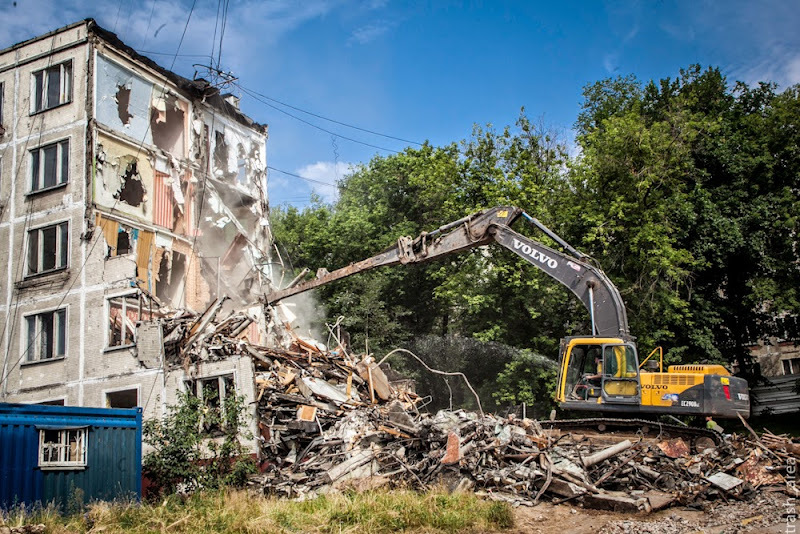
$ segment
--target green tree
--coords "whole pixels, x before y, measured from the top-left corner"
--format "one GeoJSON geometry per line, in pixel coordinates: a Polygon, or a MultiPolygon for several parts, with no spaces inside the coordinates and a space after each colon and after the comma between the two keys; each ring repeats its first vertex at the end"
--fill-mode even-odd
{"type": "Polygon", "coordinates": [[[228,395],[221,406],[217,405],[215,393],[208,388],[204,393],[204,402],[188,392],[180,393],[176,404],[167,407],[167,413],[163,418],[147,420],[143,426],[143,441],[153,449],[143,457],[143,473],[152,483],[158,495],[173,493],[180,487],[188,491],[204,488],[218,488],[224,486],[242,486],[249,474],[255,472],[255,463],[246,453],[239,439],[251,437],[247,429],[247,418],[243,396],[228,395]],[[212,435],[203,429],[217,429],[212,435]]]}
{"type": "Polygon", "coordinates": [[[753,88],[740,84],[730,85],[718,70],[691,66],[675,78],[642,84],[632,77],[600,81],[585,88],[583,110],[576,125],[582,156],[571,168],[570,181],[576,200],[566,233],[598,259],[619,286],[627,303],[633,331],[642,346],[665,345],[672,360],[691,360],[736,361],[743,372],[749,372],[749,345],[778,331],[781,316],[798,314],[797,221],[798,168],[796,159],[797,87],[776,95],[774,86],[765,83],[753,88]]]}

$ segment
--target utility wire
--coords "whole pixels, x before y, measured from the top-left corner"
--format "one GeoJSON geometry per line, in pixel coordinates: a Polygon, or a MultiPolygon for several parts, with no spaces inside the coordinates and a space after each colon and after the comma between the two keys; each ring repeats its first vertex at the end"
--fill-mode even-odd
{"type": "MultiPolygon", "coordinates": [[[[144,50],[140,49],[135,49],[139,54],[146,55],[154,55],[174,57],[176,54],[165,53],[153,51],[144,50]]],[[[212,58],[214,57],[207,54],[178,54],[177,57],[184,58],[203,58],[205,59],[212,58]]]]}
{"type": "Polygon", "coordinates": [[[280,173],[286,175],[298,178],[306,181],[323,185],[336,188],[340,187],[339,185],[326,182],[306,177],[270,166],[267,166],[267,169],[275,171],[280,173]]]}
{"type": "Polygon", "coordinates": [[[399,151],[375,145],[342,135],[326,129],[319,126],[294,115],[270,103],[259,95],[245,88],[238,83],[234,83],[240,90],[269,107],[305,124],[333,136],[366,146],[387,152],[397,154],[399,151]]]}
{"type": "Polygon", "coordinates": [[[223,0],[223,12],[222,17],[220,34],[219,41],[219,45],[217,49],[217,69],[220,69],[221,61],[222,48],[225,31],[227,23],[228,13],[229,4],[230,0],[223,0]]]}
{"type": "Polygon", "coordinates": [[[150,15],[149,15],[147,27],[144,33],[142,43],[141,45],[143,48],[149,36],[149,28],[150,28],[157,0],[152,0],[152,5],[150,15]]]}
{"type": "MultiPolygon", "coordinates": [[[[248,88],[252,93],[270,101],[311,116],[333,123],[350,128],[374,135],[407,143],[419,146],[423,146],[423,143],[402,138],[378,132],[326,117],[318,114],[292,105],[273,98],[248,88]]],[[[243,90],[246,88],[238,86],[243,90]]]]}

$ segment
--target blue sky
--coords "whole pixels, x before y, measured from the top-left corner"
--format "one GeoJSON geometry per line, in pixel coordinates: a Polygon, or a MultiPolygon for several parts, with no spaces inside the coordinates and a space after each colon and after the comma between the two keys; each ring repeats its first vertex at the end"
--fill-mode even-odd
{"type": "MultiPolygon", "coordinates": [[[[633,74],[643,80],[676,75],[680,68],[696,63],[720,67],[730,80],[771,80],[783,87],[800,81],[800,9],[795,1],[510,2],[396,2],[388,0],[271,1],[229,0],[221,53],[221,68],[236,75],[239,85],[226,89],[242,97],[242,111],[270,127],[267,155],[270,167],[329,184],[344,176],[349,165],[368,162],[375,154],[387,155],[406,147],[409,143],[348,128],[277,104],[274,100],[341,122],[410,141],[425,141],[440,145],[469,137],[473,124],[512,125],[524,105],[529,116],[558,131],[570,142],[584,84],[611,76],[633,74]],[[316,129],[251,97],[252,90],[272,99],[268,103],[334,134],[316,129]]],[[[109,0],[0,0],[0,48],[90,16],[132,46],[188,78],[220,53],[220,1],[197,0],[187,27],[191,0],[109,0]],[[183,28],[187,33],[178,51],[183,28]]],[[[312,191],[332,200],[336,188],[269,170],[271,203],[307,204],[312,191]]]]}

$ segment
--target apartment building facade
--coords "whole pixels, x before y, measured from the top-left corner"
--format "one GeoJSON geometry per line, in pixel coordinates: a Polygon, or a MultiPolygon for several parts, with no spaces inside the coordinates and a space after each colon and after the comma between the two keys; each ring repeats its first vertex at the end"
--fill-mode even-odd
{"type": "MultiPolygon", "coordinates": [[[[80,406],[143,407],[145,419],[162,414],[180,391],[213,387],[222,398],[233,390],[253,399],[253,368],[250,359],[238,358],[185,367],[165,361],[159,318],[183,308],[201,313],[215,298],[224,296],[258,316],[257,298],[270,277],[266,152],[267,127],[254,122],[238,110],[238,101],[204,80],[189,80],[168,71],[124,44],[89,18],[0,51],[0,266],[5,267],[0,275],[0,402],[48,403],[80,406]]],[[[257,320],[248,335],[258,339],[257,320]]]]}

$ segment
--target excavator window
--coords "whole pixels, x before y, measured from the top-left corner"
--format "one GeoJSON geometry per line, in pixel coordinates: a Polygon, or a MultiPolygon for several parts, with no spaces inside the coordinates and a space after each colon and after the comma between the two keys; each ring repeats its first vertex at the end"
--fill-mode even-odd
{"type": "Polygon", "coordinates": [[[590,400],[594,403],[600,394],[601,380],[599,376],[602,372],[602,363],[598,366],[598,362],[602,362],[602,348],[598,345],[575,345],[571,350],[567,372],[566,383],[566,390],[572,400],[590,400]]]}
{"type": "Polygon", "coordinates": [[[607,395],[620,396],[632,396],[638,393],[638,361],[635,350],[630,345],[606,345],[603,349],[603,390],[607,395]]]}

